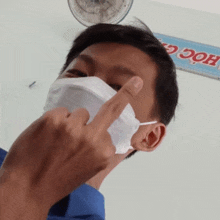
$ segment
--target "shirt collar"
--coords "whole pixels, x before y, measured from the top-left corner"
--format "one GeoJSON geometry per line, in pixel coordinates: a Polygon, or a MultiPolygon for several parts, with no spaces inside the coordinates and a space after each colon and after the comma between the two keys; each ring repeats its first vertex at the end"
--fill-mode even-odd
{"type": "Polygon", "coordinates": [[[85,215],[98,215],[103,219],[105,219],[104,199],[104,196],[97,190],[89,185],[85,184],[83,184],[71,193],[70,195],[68,207],[65,216],[67,217],[72,216],[70,217],[75,217],[85,215]]]}

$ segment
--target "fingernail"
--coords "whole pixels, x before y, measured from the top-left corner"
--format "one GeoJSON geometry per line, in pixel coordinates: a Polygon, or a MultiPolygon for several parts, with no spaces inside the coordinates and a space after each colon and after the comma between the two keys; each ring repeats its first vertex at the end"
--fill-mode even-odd
{"type": "Polygon", "coordinates": [[[140,91],[143,85],[143,80],[139,77],[134,77],[131,81],[134,86],[135,87],[137,91],[140,91]]]}

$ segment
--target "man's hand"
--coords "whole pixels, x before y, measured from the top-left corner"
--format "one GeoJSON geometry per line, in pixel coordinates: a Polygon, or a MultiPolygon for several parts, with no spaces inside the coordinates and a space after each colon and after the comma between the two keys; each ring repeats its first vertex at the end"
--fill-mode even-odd
{"type": "Polygon", "coordinates": [[[33,200],[38,204],[49,208],[102,170],[106,168],[111,157],[114,156],[116,150],[112,142],[111,137],[107,130],[111,125],[120,115],[130,100],[135,97],[142,87],[138,90],[129,80],[116,95],[102,106],[92,122],[87,125],[90,117],[89,112],[83,108],[70,112],[66,108],[60,107],[47,112],[34,122],[15,140],[6,157],[1,168],[4,173],[0,180],[0,184],[15,183],[20,191],[25,193],[25,198],[33,200]]]}

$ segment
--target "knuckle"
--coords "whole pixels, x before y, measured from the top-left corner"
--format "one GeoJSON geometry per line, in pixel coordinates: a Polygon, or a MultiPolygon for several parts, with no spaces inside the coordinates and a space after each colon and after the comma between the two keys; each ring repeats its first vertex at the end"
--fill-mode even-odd
{"type": "Polygon", "coordinates": [[[131,87],[128,86],[121,90],[122,93],[126,95],[126,97],[135,97],[134,91],[133,91],[131,87]]]}
{"type": "Polygon", "coordinates": [[[90,115],[89,111],[85,108],[80,109],[82,110],[84,118],[85,117],[88,121],[90,117],[90,115]]]}
{"type": "Polygon", "coordinates": [[[78,126],[75,126],[67,120],[65,120],[60,124],[59,129],[60,130],[67,135],[68,138],[73,138],[77,143],[81,140],[82,136],[82,128],[78,126]]]}
{"type": "Polygon", "coordinates": [[[94,151],[94,152],[98,157],[102,158],[102,150],[103,144],[100,144],[100,139],[99,141],[97,137],[94,137],[88,140],[91,147],[94,151]]]}
{"type": "Polygon", "coordinates": [[[64,131],[63,132],[67,133],[68,134],[72,133],[73,132],[73,128],[71,127],[69,123],[65,122],[64,122],[60,125],[60,129],[64,131]]]}
{"type": "Polygon", "coordinates": [[[71,136],[75,139],[73,140],[77,142],[77,143],[81,142],[82,138],[82,133],[80,129],[74,129],[74,131],[71,127],[71,129],[67,130],[68,134],[70,134],[70,136],[71,136]]]}
{"type": "Polygon", "coordinates": [[[49,124],[53,123],[54,117],[54,116],[51,111],[49,111],[45,113],[43,117],[43,120],[41,120],[45,123],[44,124],[50,125],[49,124]]]}
{"type": "Polygon", "coordinates": [[[114,151],[112,147],[106,147],[104,151],[103,152],[103,158],[107,163],[109,159],[114,155],[114,151]]]}
{"type": "Polygon", "coordinates": [[[102,157],[99,153],[96,157],[97,158],[96,161],[99,165],[100,168],[103,169],[107,168],[110,163],[110,160],[105,158],[104,159],[102,154],[102,157]]]}
{"type": "Polygon", "coordinates": [[[120,102],[116,102],[110,101],[111,102],[107,102],[102,106],[104,107],[106,111],[110,111],[112,113],[117,115],[117,114],[120,110],[121,103],[120,102]]]}
{"type": "Polygon", "coordinates": [[[79,109],[75,109],[72,113],[76,118],[77,116],[77,119],[81,119],[80,118],[84,120],[87,120],[88,121],[90,117],[90,115],[89,111],[85,108],[77,108],[79,109]]]}
{"type": "Polygon", "coordinates": [[[86,108],[82,108],[79,110],[85,114],[85,115],[90,116],[89,112],[86,108]]]}
{"type": "Polygon", "coordinates": [[[60,107],[56,108],[46,112],[43,116],[43,119],[50,122],[57,123],[59,118],[63,115],[69,113],[68,109],[64,107],[60,107]]]}
{"type": "Polygon", "coordinates": [[[98,145],[100,142],[100,136],[98,132],[97,132],[95,128],[94,129],[91,125],[87,125],[87,127],[83,129],[87,129],[85,131],[86,136],[85,137],[86,140],[93,145],[98,145]]]}
{"type": "Polygon", "coordinates": [[[52,115],[54,118],[54,114],[57,114],[55,115],[60,114],[68,113],[69,112],[67,108],[63,107],[57,107],[59,108],[55,108],[46,112],[45,114],[44,112],[44,117],[48,118],[49,116],[49,119],[52,115]]]}
{"type": "Polygon", "coordinates": [[[51,128],[56,129],[61,126],[60,125],[60,124],[58,119],[54,113],[55,112],[50,111],[46,113],[43,118],[43,123],[45,126],[49,126],[51,128]]]}
{"type": "Polygon", "coordinates": [[[112,146],[112,140],[110,134],[107,132],[104,133],[99,135],[95,135],[96,137],[97,138],[93,139],[94,142],[97,147],[96,150],[99,151],[100,156],[104,161],[108,161],[115,153],[115,148],[113,144],[112,146]]]}
{"type": "Polygon", "coordinates": [[[92,129],[86,128],[88,129],[83,131],[85,132],[82,132],[81,139],[80,139],[84,146],[89,146],[89,148],[90,154],[94,155],[95,158],[97,158],[97,161],[100,161],[100,165],[102,165],[102,168],[106,168],[106,167],[109,163],[110,160],[115,153],[115,148],[111,141],[111,137],[109,133],[105,134],[96,132],[92,129]]]}
{"type": "Polygon", "coordinates": [[[100,147],[95,149],[97,149],[98,155],[104,165],[105,164],[107,166],[109,164],[110,160],[114,154],[115,151],[113,151],[115,150],[109,147],[108,147],[104,146],[106,147],[98,146],[100,147]]]}
{"type": "Polygon", "coordinates": [[[46,120],[51,117],[51,111],[52,113],[51,109],[50,111],[45,112],[43,116],[43,119],[46,120]]]}
{"type": "Polygon", "coordinates": [[[84,146],[90,146],[88,147],[92,150],[95,149],[96,144],[97,142],[95,138],[94,137],[94,133],[90,131],[92,130],[88,129],[85,129],[85,127],[81,133],[81,141],[84,146]]]}

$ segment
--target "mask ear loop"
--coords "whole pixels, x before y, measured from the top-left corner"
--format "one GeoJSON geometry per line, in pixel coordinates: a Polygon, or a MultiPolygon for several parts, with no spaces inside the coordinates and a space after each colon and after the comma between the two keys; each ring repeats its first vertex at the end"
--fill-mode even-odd
{"type": "Polygon", "coordinates": [[[158,122],[156,121],[151,121],[153,122],[140,123],[140,125],[145,125],[154,124],[158,122]]]}

